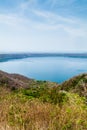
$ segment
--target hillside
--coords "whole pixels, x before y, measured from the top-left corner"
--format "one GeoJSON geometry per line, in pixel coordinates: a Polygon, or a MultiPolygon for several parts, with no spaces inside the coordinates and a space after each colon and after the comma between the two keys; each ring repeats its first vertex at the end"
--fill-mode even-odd
{"type": "Polygon", "coordinates": [[[63,90],[70,92],[77,93],[81,96],[83,96],[87,97],[87,74],[81,74],[72,78],[67,81],[66,81],[60,85],[62,91],[63,90]]]}
{"type": "Polygon", "coordinates": [[[1,71],[0,72],[0,130],[86,130],[87,128],[87,104],[86,100],[87,96],[87,89],[86,91],[87,85],[87,74],[82,74],[72,78],[69,80],[61,84],[59,84],[47,81],[37,81],[33,79],[30,79],[24,76],[17,74],[9,74],[5,72],[1,71]]]}
{"type": "Polygon", "coordinates": [[[33,80],[18,74],[9,74],[5,72],[1,71],[0,72],[0,85],[8,87],[10,89],[24,88],[30,87],[29,86],[29,84],[31,84],[33,80]]]}

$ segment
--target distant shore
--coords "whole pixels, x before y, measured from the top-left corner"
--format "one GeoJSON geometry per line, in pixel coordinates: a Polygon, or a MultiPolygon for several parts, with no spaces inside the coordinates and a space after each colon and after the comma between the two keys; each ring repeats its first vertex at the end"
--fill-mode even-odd
{"type": "Polygon", "coordinates": [[[87,58],[87,53],[2,53],[4,54],[0,54],[0,62],[3,62],[3,59],[5,61],[13,59],[19,59],[31,57],[65,57],[78,58],[87,58]]]}

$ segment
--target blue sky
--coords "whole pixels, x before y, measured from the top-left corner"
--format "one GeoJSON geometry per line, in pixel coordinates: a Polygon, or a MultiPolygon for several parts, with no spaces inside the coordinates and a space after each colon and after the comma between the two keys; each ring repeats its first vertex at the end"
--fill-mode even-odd
{"type": "Polygon", "coordinates": [[[87,0],[0,0],[0,52],[50,52],[87,52],[87,0]]]}

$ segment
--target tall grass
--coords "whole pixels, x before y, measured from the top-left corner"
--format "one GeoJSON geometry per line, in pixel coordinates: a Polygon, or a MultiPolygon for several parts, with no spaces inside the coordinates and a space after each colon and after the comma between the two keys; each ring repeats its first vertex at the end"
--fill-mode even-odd
{"type": "MultiPolygon", "coordinates": [[[[43,93],[44,89],[41,90],[41,87],[40,90],[39,95],[40,96],[36,96],[36,88],[35,90],[34,88],[34,92],[31,96],[31,90],[26,92],[23,90],[16,92],[12,92],[6,89],[1,87],[0,90],[0,130],[86,130],[87,128],[87,106],[84,98],[79,97],[79,95],[62,91],[58,92],[55,91],[51,89],[52,90],[44,90],[47,92],[43,93]],[[53,96],[52,94],[53,91],[53,96]],[[63,100],[62,98],[63,95],[63,100]],[[44,101],[43,99],[44,96],[44,101]],[[35,92],[35,96],[34,94],[35,92]],[[49,101],[48,99],[49,97],[49,101]],[[58,99],[59,97],[59,101],[58,99]],[[53,99],[53,103],[52,101],[53,99]],[[56,103],[55,101],[56,99],[56,103]]],[[[39,89],[37,89],[38,92],[39,90],[39,89]]]]}

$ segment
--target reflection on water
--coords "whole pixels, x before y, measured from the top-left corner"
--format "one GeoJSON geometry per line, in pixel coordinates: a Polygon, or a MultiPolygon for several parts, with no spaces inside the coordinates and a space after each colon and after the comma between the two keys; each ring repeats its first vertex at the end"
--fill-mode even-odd
{"type": "Polygon", "coordinates": [[[82,58],[78,58],[56,57],[31,57],[31,58],[12,60],[11,60],[7,62],[0,62],[0,70],[1,70],[12,73],[18,73],[29,77],[32,78],[39,80],[47,80],[61,83],[62,82],[72,77],[81,73],[86,73],[87,71],[87,59],[82,58]]]}

